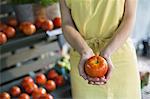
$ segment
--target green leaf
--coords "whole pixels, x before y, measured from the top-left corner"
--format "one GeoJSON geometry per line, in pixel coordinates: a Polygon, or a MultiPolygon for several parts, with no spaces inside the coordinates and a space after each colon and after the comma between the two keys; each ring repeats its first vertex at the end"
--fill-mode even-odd
{"type": "Polygon", "coordinates": [[[8,2],[10,2],[12,4],[22,4],[35,3],[39,3],[43,6],[47,6],[52,4],[58,2],[58,0],[8,0],[8,2]]]}
{"type": "Polygon", "coordinates": [[[52,4],[58,2],[58,0],[40,0],[40,4],[43,6],[47,6],[52,4]]]}

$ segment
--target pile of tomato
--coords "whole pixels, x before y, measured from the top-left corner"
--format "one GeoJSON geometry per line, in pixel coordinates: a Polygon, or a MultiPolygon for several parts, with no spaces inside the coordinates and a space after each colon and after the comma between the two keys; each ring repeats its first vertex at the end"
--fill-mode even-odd
{"type": "Polygon", "coordinates": [[[64,86],[65,82],[66,82],[65,78],[54,69],[50,69],[46,75],[44,73],[40,73],[36,74],[34,78],[33,78],[29,76],[24,77],[21,81],[20,84],[16,85],[11,87],[8,92],[4,92],[0,93],[0,99],[10,99],[14,98],[21,99],[30,99],[31,96],[32,98],[33,99],[54,99],[54,98],[51,93],[52,92],[58,88],[59,87],[64,86]]]}
{"type": "Polygon", "coordinates": [[[30,35],[34,34],[39,29],[41,29],[45,31],[50,30],[50,31],[56,28],[60,28],[62,24],[61,19],[60,17],[55,17],[53,20],[41,18],[36,19],[34,23],[33,23],[29,21],[27,21],[19,23],[16,19],[17,18],[11,17],[10,19],[9,17],[6,23],[4,23],[0,21],[0,45],[1,45],[7,42],[7,40],[15,37],[16,35],[16,30],[22,31],[20,32],[22,33],[29,36],[30,35]]]}

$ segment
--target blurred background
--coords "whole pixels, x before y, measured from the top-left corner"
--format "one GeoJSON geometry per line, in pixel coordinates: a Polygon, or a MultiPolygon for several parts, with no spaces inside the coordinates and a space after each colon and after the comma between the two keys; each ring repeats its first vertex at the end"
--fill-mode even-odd
{"type": "Polygon", "coordinates": [[[150,79],[148,80],[147,78],[150,76],[148,76],[150,72],[150,2],[147,0],[138,0],[137,13],[135,26],[132,34],[132,39],[133,39],[137,54],[138,58],[139,70],[142,78],[141,82],[142,88],[142,98],[145,99],[149,99],[150,97],[150,93],[149,95],[150,89],[150,79]],[[145,78],[143,78],[144,76],[145,78]],[[148,83],[149,81],[149,85],[148,83]]]}
{"type": "MultiPolygon", "coordinates": [[[[67,99],[71,99],[71,92],[69,70],[70,72],[69,54],[68,52],[70,47],[66,41],[63,36],[61,28],[61,22],[60,9],[59,5],[58,0],[1,0],[0,3],[0,98],[3,99],[2,97],[7,97],[7,99],[14,98],[24,99],[26,97],[25,99],[41,97],[52,97],[55,99],[67,99]]],[[[141,79],[142,99],[150,99],[150,4],[149,0],[138,0],[137,13],[135,26],[132,32],[131,36],[135,46],[138,60],[138,64],[139,72],[141,79]]]]}

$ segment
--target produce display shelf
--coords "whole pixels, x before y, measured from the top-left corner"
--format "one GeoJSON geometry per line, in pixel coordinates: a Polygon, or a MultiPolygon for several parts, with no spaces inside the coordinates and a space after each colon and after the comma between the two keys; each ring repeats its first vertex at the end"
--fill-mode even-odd
{"type": "Polygon", "coordinates": [[[54,95],[54,99],[72,99],[71,88],[70,81],[68,81],[64,86],[60,87],[57,88],[57,89],[50,93],[50,95],[51,93],[53,97],[54,95]]]}
{"type": "MultiPolygon", "coordinates": [[[[47,93],[51,94],[54,98],[55,99],[72,99],[71,88],[70,78],[69,78],[65,80],[65,84],[61,86],[57,86],[55,90],[51,91],[47,91],[47,93]]],[[[22,92],[22,93],[26,93],[24,89],[22,87],[20,83],[22,79],[18,79],[20,80],[17,80],[13,82],[8,84],[9,85],[1,86],[0,89],[0,93],[6,91],[4,92],[9,92],[9,91],[12,86],[16,86],[15,85],[20,87],[22,92]]],[[[43,85],[41,86],[38,85],[39,88],[45,88],[43,85]]],[[[32,99],[32,97],[30,94],[31,99],[32,99]]],[[[68,74],[67,74],[68,76],[70,75],[68,74]]]]}
{"type": "Polygon", "coordinates": [[[0,45],[0,50],[1,54],[4,53],[11,51],[15,51],[16,49],[28,46],[30,46],[34,45],[34,44],[45,40],[50,36],[56,36],[61,34],[62,33],[61,29],[57,29],[50,31],[46,31],[51,35],[47,36],[49,35],[45,32],[41,30],[37,30],[35,34],[34,32],[34,34],[29,36],[25,36],[24,34],[19,31],[16,32],[16,36],[13,38],[8,40],[7,43],[6,43],[2,45],[0,45]]]}

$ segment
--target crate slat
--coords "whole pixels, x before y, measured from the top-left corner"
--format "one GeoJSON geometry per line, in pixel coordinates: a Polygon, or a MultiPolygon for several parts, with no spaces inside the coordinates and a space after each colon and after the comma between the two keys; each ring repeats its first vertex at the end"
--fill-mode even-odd
{"type": "Polygon", "coordinates": [[[11,13],[14,11],[13,6],[9,4],[1,4],[0,7],[1,11],[0,9],[0,14],[11,13]]]}
{"type": "Polygon", "coordinates": [[[6,85],[0,87],[0,92],[4,92],[4,91],[8,92],[11,87],[15,85],[19,85],[21,81],[21,79],[20,79],[18,80],[17,80],[6,85]]]}
{"type": "Polygon", "coordinates": [[[24,33],[16,32],[16,37],[9,40],[5,44],[1,45],[0,46],[1,52],[2,54],[8,52],[17,50],[17,49],[29,46],[33,46],[35,44],[44,40],[46,40],[47,36],[44,32],[37,31],[36,33],[30,36],[26,36],[22,34],[24,33]]]}
{"type": "Polygon", "coordinates": [[[55,62],[60,56],[58,55],[53,55],[55,56],[48,57],[41,59],[39,59],[39,60],[32,63],[28,63],[27,65],[23,65],[17,68],[15,68],[5,71],[1,73],[1,83],[3,83],[14,79],[21,76],[25,75],[30,72],[33,71],[34,71],[44,68],[44,67],[49,65],[50,64],[55,62]]]}
{"type": "Polygon", "coordinates": [[[2,59],[1,62],[1,66],[0,70],[4,68],[8,67],[15,64],[19,62],[23,62],[28,60],[39,56],[45,53],[52,52],[58,50],[60,50],[59,46],[57,42],[53,42],[53,43],[48,44],[38,47],[31,49],[27,50],[29,51],[21,52],[17,53],[8,57],[2,59]]]}

